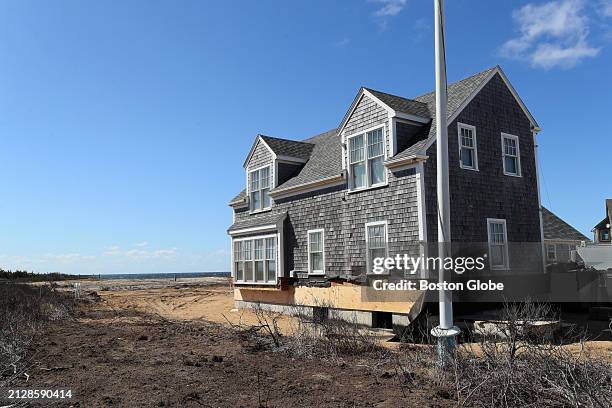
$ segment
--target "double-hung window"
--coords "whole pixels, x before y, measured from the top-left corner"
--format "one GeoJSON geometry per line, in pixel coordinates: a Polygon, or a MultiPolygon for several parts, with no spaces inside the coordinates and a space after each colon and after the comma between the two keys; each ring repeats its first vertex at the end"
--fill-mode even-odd
{"type": "Polygon", "coordinates": [[[458,140],[459,144],[460,166],[462,169],[478,170],[477,148],[476,133],[476,127],[459,123],[458,126],[458,140]]]}
{"type": "Polygon", "coordinates": [[[487,220],[489,255],[489,261],[491,269],[508,269],[509,262],[508,261],[508,247],[506,227],[506,221],[503,219],[487,219],[487,220]]]}
{"type": "Polygon", "coordinates": [[[270,208],[270,199],[269,195],[270,185],[270,167],[268,166],[249,172],[250,211],[256,211],[270,208]]]}
{"type": "Polygon", "coordinates": [[[234,277],[236,281],[240,281],[244,280],[244,263],[242,262],[243,258],[243,241],[234,241],[234,277]]]}
{"type": "Polygon", "coordinates": [[[367,273],[372,273],[375,258],[383,258],[387,257],[388,250],[387,243],[387,221],[382,221],[378,222],[366,223],[366,239],[367,261],[367,273]]]}
{"type": "Polygon", "coordinates": [[[516,136],[502,133],[502,149],[503,169],[505,175],[521,177],[520,155],[519,138],[516,136]]]}
{"type": "Polygon", "coordinates": [[[359,189],[384,184],[386,180],[386,174],[384,166],[384,136],[383,127],[378,128],[361,134],[349,137],[348,142],[349,159],[350,185],[351,189],[359,189]]]}
{"type": "Polygon", "coordinates": [[[254,284],[275,283],[277,276],[277,240],[276,236],[265,236],[245,239],[238,239],[234,240],[234,278],[237,283],[250,283],[254,284]]]}
{"type": "Polygon", "coordinates": [[[265,266],[266,274],[266,278],[267,282],[275,282],[276,278],[276,238],[266,238],[265,260],[266,264],[265,266]]]}
{"type": "Polygon", "coordinates": [[[307,232],[308,240],[308,260],[309,266],[307,271],[311,274],[325,274],[324,247],[324,229],[319,229],[317,230],[310,230],[307,232]]]}
{"type": "Polygon", "coordinates": [[[547,257],[547,261],[550,262],[555,262],[557,257],[556,250],[556,245],[554,244],[547,244],[546,247],[547,257]]]}

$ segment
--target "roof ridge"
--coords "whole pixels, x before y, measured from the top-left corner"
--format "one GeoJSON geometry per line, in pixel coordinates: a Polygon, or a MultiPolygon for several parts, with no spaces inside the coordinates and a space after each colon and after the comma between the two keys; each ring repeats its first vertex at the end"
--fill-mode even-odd
{"type": "MultiPolygon", "coordinates": [[[[489,68],[469,76],[456,81],[449,84],[447,84],[447,87],[453,86],[463,82],[466,82],[476,77],[500,68],[499,64],[489,68]]],[[[414,97],[414,99],[418,102],[422,102],[415,98],[423,98],[430,95],[435,93],[435,89],[431,91],[414,97]]]]}
{"type": "Polygon", "coordinates": [[[313,144],[311,143],[310,143],[298,140],[288,139],[271,136],[262,134],[258,134],[259,137],[271,139],[284,141],[291,142],[307,144],[313,144]]]}
{"type": "Polygon", "coordinates": [[[396,97],[422,104],[426,105],[426,103],[410,98],[403,96],[387,92],[374,89],[373,88],[365,87],[362,86],[362,88],[369,91],[373,91],[379,93],[385,94],[394,97],[396,97]]]}

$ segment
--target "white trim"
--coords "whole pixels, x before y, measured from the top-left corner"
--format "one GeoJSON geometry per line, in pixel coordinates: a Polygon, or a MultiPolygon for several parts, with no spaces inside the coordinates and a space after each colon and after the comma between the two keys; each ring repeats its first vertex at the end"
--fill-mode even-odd
{"type": "Polygon", "coordinates": [[[365,229],[364,233],[366,242],[366,275],[372,275],[373,264],[371,265],[370,255],[369,238],[368,229],[372,226],[384,226],[385,236],[385,256],[388,256],[389,250],[389,233],[388,222],[386,219],[381,221],[374,221],[365,223],[365,229]]]}
{"type": "Polygon", "coordinates": [[[385,122],[366,129],[354,132],[349,135],[343,135],[345,138],[345,143],[347,147],[346,152],[347,157],[346,159],[347,183],[349,192],[357,192],[388,185],[388,178],[387,169],[384,163],[388,157],[387,148],[387,133],[385,127],[385,122]],[[375,131],[379,129],[382,129],[383,155],[382,154],[383,161],[383,167],[384,181],[376,184],[369,184],[370,180],[368,149],[368,140],[367,133],[375,131]],[[363,148],[366,180],[366,186],[359,188],[353,188],[352,181],[350,158],[350,139],[360,136],[363,135],[364,144],[363,148]]]}
{"type": "MultiPolygon", "coordinates": [[[[426,124],[430,122],[431,118],[425,118],[418,116],[396,111],[383,102],[366,89],[362,87],[358,92],[347,112],[343,118],[338,128],[338,133],[341,134],[352,116],[355,110],[360,103],[364,96],[367,96],[373,100],[380,106],[387,111],[388,117],[396,117],[413,121],[422,124],[426,124]]],[[[342,140],[344,143],[344,138],[342,140]]]]}
{"type": "Polygon", "coordinates": [[[397,143],[395,126],[396,120],[394,117],[389,116],[389,125],[388,123],[389,130],[388,134],[389,134],[390,156],[393,157],[397,152],[397,143]]]}
{"type": "MultiPolygon", "coordinates": [[[[416,164],[416,179],[417,201],[419,236],[420,255],[426,260],[427,255],[427,225],[426,204],[425,181],[425,171],[423,161],[416,164]]],[[[426,272],[426,268],[423,262],[421,266],[421,271],[422,277],[425,277],[426,272]]]]}
{"type": "Polygon", "coordinates": [[[457,122],[458,149],[459,151],[459,164],[461,169],[471,170],[474,171],[479,171],[478,160],[477,132],[475,126],[459,122],[457,122]],[[473,140],[473,148],[472,148],[474,155],[473,159],[474,161],[474,167],[469,167],[464,165],[461,156],[463,148],[461,130],[463,129],[468,130],[472,132],[473,140]]]}
{"type": "Polygon", "coordinates": [[[321,189],[344,184],[346,180],[343,171],[340,175],[327,178],[282,189],[277,189],[270,192],[271,197],[276,200],[280,199],[321,189]]]}
{"type": "Polygon", "coordinates": [[[269,150],[274,159],[276,158],[276,154],[260,135],[258,134],[255,141],[252,146],[250,151],[243,165],[244,168],[246,169],[251,158],[254,153],[258,143],[259,142],[263,143],[265,147],[269,150]]]}
{"type": "Polygon", "coordinates": [[[430,156],[418,155],[413,155],[405,157],[398,159],[392,159],[385,161],[384,165],[390,170],[397,171],[406,169],[411,168],[415,166],[419,163],[426,161],[430,156]]]}
{"type": "Polygon", "coordinates": [[[325,237],[324,228],[307,230],[307,242],[308,266],[307,270],[309,275],[325,275],[326,271],[325,264],[325,237]],[[311,261],[310,238],[310,234],[321,233],[322,256],[323,270],[311,270],[311,261]]]}
{"type": "Polygon", "coordinates": [[[502,79],[523,111],[528,118],[532,125],[533,129],[540,131],[541,130],[535,119],[529,111],[505,74],[498,64],[491,72],[471,94],[461,104],[448,119],[448,123],[452,123],[462,111],[497,73],[499,73],[502,79]]]}
{"type": "Polygon", "coordinates": [[[261,232],[271,230],[276,230],[278,225],[274,224],[269,224],[269,225],[254,227],[246,228],[238,230],[229,231],[229,235],[233,236],[236,235],[240,235],[244,234],[261,232]]]}
{"type": "Polygon", "coordinates": [[[546,262],[552,261],[555,262],[557,261],[557,253],[556,244],[554,243],[546,243],[545,246],[546,252],[545,256],[546,262]],[[548,254],[548,250],[551,245],[554,250],[554,258],[550,259],[549,260],[548,254]]]}
{"type": "MultiPolygon", "coordinates": [[[[517,177],[522,177],[522,173],[520,151],[520,139],[518,136],[502,132],[501,133],[501,147],[502,159],[503,171],[504,175],[508,176],[517,177]],[[504,148],[504,139],[512,139],[516,141],[516,145],[517,153],[516,157],[517,159],[517,174],[506,172],[505,158],[506,156],[504,148]]],[[[507,156],[510,157],[515,157],[513,156],[507,156]]]]}
{"type": "MultiPolygon", "coordinates": [[[[241,285],[276,286],[280,277],[282,276],[282,272],[278,255],[280,250],[281,244],[278,233],[274,234],[270,234],[253,236],[238,238],[232,238],[231,242],[232,256],[232,262],[231,273],[234,280],[234,284],[241,285]],[[253,281],[245,281],[245,277],[246,267],[243,271],[243,280],[239,281],[235,279],[234,242],[252,241],[250,259],[248,262],[252,262],[253,281]],[[265,269],[266,259],[266,238],[276,238],[276,256],[275,260],[276,274],[276,278],[274,282],[267,281],[266,268],[265,269]],[[264,243],[263,250],[263,259],[261,260],[264,264],[264,282],[254,280],[256,276],[255,265],[255,240],[259,240],[262,239],[264,243]]],[[[247,262],[246,260],[242,259],[241,262],[247,262]]]]}
{"type": "MultiPolygon", "coordinates": [[[[247,168],[247,202],[249,209],[249,214],[254,214],[271,210],[272,206],[272,198],[269,192],[275,187],[275,176],[277,168],[276,160],[272,161],[274,162],[251,169],[247,168]],[[262,188],[256,191],[260,192],[261,208],[255,210],[251,209],[251,198],[250,200],[251,192],[250,188],[251,184],[250,175],[255,172],[259,172],[260,170],[268,168],[268,177],[269,179],[268,184],[268,188],[269,206],[263,208],[263,194],[261,194],[262,188]]],[[[259,178],[259,182],[261,185],[261,178],[259,178]]]]}
{"type": "Polygon", "coordinates": [[[507,237],[507,227],[506,220],[504,219],[487,218],[487,230],[488,242],[489,260],[490,270],[509,270],[509,260],[508,247],[509,245],[507,237]],[[504,236],[505,256],[504,260],[506,265],[500,266],[495,266],[491,265],[491,241],[490,224],[493,223],[503,224],[504,232],[504,236]]]}
{"type": "MultiPolygon", "coordinates": [[[[449,124],[453,122],[466,107],[497,73],[499,73],[504,82],[523,111],[528,118],[534,131],[539,132],[542,130],[537,123],[535,119],[529,111],[505,74],[498,64],[491,72],[467,98],[463,100],[459,107],[449,116],[448,121],[449,124]]],[[[423,152],[426,152],[436,140],[435,136],[423,147],[423,152]]]]}

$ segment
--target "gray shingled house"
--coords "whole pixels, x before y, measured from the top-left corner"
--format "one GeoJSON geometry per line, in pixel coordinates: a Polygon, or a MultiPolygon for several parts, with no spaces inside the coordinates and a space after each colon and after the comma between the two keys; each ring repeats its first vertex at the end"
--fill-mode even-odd
{"type": "MultiPolygon", "coordinates": [[[[406,98],[364,87],[360,89],[337,128],[301,141],[258,135],[245,161],[245,187],[229,204],[233,210],[233,223],[228,230],[232,243],[232,274],[236,287],[236,302],[258,301],[283,304],[296,302],[301,287],[333,287],[333,282],[369,275],[373,258],[416,251],[418,242],[437,242],[436,193],[435,96],[434,92],[411,98],[406,98]]],[[[489,246],[489,268],[502,273],[520,266],[521,257],[511,255],[510,242],[526,243],[539,248],[539,266],[543,268],[542,251],[543,238],[536,159],[536,135],[540,128],[500,67],[496,66],[448,86],[449,176],[452,242],[484,242],[489,246]]],[[[368,306],[356,302],[338,307],[367,310],[368,306]]],[[[400,314],[398,307],[385,309],[400,314]]]]}
{"type": "Polygon", "coordinates": [[[544,207],[542,209],[544,238],[546,259],[547,264],[566,262],[570,261],[570,253],[578,247],[590,241],[587,237],[553,213],[544,207]]]}
{"type": "Polygon", "coordinates": [[[611,244],[612,242],[611,232],[612,216],[612,199],[607,199],[606,202],[605,215],[604,219],[595,226],[592,230],[594,234],[594,242],[600,244],[611,244]]]}

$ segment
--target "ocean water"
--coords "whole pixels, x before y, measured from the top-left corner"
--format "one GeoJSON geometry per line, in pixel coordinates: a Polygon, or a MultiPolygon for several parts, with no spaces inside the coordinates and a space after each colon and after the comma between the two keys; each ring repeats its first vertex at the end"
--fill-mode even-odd
{"type": "Polygon", "coordinates": [[[185,278],[208,277],[226,277],[230,276],[230,272],[190,272],[188,273],[155,273],[133,274],[105,274],[97,275],[101,280],[118,279],[174,279],[176,275],[177,279],[185,278]]]}

